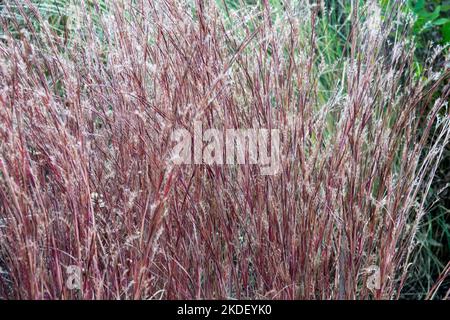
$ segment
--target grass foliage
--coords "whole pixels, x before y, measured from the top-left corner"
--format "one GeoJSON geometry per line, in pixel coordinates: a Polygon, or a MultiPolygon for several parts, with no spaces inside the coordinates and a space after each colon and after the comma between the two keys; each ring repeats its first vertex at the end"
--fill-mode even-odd
{"type": "MultiPolygon", "coordinates": [[[[322,299],[399,299],[418,263],[434,263],[416,252],[425,242],[435,225],[426,217],[433,194],[432,183],[450,137],[448,106],[450,72],[437,63],[447,52],[445,47],[437,48],[420,69],[415,62],[415,45],[409,35],[415,23],[404,2],[350,1],[347,6],[338,1],[190,1],[160,0],[108,1],[5,1],[1,4],[0,77],[0,298],[57,299],[190,299],[213,298],[322,299]],[[177,127],[193,131],[194,121],[201,121],[204,128],[268,128],[281,130],[281,171],[275,176],[262,176],[257,165],[174,165],[169,161],[173,144],[170,136],[177,127]],[[66,266],[77,265],[83,270],[82,290],[70,290],[66,285],[66,266]],[[379,282],[374,289],[369,283],[375,269],[379,271],[379,282]]],[[[450,267],[440,277],[426,288],[430,299],[438,292],[450,267]]],[[[445,224],[448,207],[439,221],[445,224]]]]}

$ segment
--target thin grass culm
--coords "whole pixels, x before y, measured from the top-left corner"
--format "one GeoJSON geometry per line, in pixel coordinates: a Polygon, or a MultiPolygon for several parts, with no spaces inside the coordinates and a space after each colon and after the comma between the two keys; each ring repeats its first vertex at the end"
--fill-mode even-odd
{"type": "Polygon", "coordinates": [[[400,299],[416,244],[415,234],[426,213],[426,202],[434,174],[450,135],[448,104],[450,91],[448,63],[436,69],[435,59],[449,54],[447,47],[437,48],[427,61],[427,67],[419,71],[414,62],[414,40],[406,36],[413,23],[402,1],[393,1],[381,8],[378,1],[351,1],[351,10],[344,16],[346,28],[325,31],[324,23],[332,14],[325,4],[304,0],[231,6],[225,1],[176,0],[59,1],[54,9],[34,1],[5,0],[0,5],[0,299],[400,299]],[[243,164],[197,161],[194,153],[208,151],[207,129],[223,132],[252,129],[277,131],[277,137],[266,138],[269,147],[278,144],[277,171],[263,175],[261,166],[251,162],[250,151],[243,149],[243,164]],[[199,125],[205,135],[187,148],[191,160],[181,164],[173,162],[174,132],[182,130],[195,140],[199,125]],[[339,34],[342,41],[332,41],[330,34],[339,34]]]}

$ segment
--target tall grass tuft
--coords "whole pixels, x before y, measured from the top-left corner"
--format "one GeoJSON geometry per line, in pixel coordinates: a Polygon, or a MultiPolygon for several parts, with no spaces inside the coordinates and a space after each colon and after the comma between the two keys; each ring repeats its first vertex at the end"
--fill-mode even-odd
{"type": "Polygon", "coordinates": [[[351,10],[343,17],[349,30],[337,30],[340,41],[326,41],[322,22],[332,16],[327,7],[301,0],[232,7],[225,1],[138,0],[134,1],[62,1],[58,28],[51,27],[41,8],[31,1],[6,0],[1,8],[0,80],[0,298],[55,299],[188,299],[218,298],[277,299],[398,299],[409,270],[417,228],[426,213],[424,205],[439,159],[450,137],[448,69],[434,70],[432,56],[423,72],[416,69],[413,61],[414,45],[405,37],[412,24],[411,17],[404,13],[402,1],[396,1],[382,10],[375,1],[352,1],[351,10]],[[179,127],[193,132],[194,121],[201,121],[204,128],[268,128],[281,130],[281,168],[277,175],[263,176],[256,165],[173,165],[169,160],[173,148],[172,133],[179,127]],[[75,291],[67,286],[67,266],[78,266],[82,271],[82,287],[75,291]],[[435,145],[425,146],[431,135],[435,145]],[[326,47],[334,56],[324,54],[326,47]]]}

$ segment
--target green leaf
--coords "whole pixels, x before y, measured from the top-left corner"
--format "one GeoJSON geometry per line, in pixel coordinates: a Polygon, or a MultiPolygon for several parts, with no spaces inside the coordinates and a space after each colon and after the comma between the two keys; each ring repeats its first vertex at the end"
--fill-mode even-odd
{"type": "Polygon", "coordinates": [[[445,44],[450,43],[450,22],[448,22],[442,26],[441,31],[444,45],[445,44]]]}
{"type": "Polygon", "coordinates": [[[424,9],[425,4],[425,0],[418,0],[416,3],[416,4],[413,9],[416,13],[424,9]]]}
{"type": "Polygon", "coordinates": [[[450,22],[450,19],[446,18],[440,18],[436,20],[432,23],[437,26],[446,24],[446,23],[450,22]]]}

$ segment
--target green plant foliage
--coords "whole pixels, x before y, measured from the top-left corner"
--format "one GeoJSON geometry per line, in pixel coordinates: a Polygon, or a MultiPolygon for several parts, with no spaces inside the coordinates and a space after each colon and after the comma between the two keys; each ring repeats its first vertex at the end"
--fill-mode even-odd
{"type": "MultiPolygon", "coordinates": [[[[412,267],[408,283],[404,292],[404,298],[423,298],[431,288],[450,259],[450,226],[449,222],[450,208],[450,193],[448,189],[450,181],[450,150],[448,146],[443,155],[443,159],[439,167],[432,187],[428,213],[419,231],[417,238],[419,245],[415,255],[416,260],[412,267]]],[[[450,44],[450,0],[408,0],[408,8],[416,17],[412,32],[416,39],[417,52],[415,65],[419,71],[425,67],[427,57],[430,53],[433,46],[440,45],[444,46],[450,44]]],[[[435,298],[443,298],[450,286],[450,279],[446,279],[435,298]]],[[[441,61],[441,66],[445,68],[443,55],[441,61]]],[[[448,116],[448,112],[442,116],[448,116]]]]}
{"type": "Polygon", "coordinates": [[[417,17],[417,19],[414,25],[413,30],[414,34],[418,36],[420,40],[418,44],[423,47],[425,45],[426,39],[430,40],[436,43],[445,44],[450,42],[450,1],[446,0],[436,0],[432,1],[420,0],[409,0],[408,5],[410,9],[417,17]]]}

